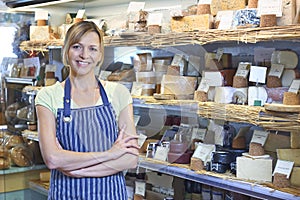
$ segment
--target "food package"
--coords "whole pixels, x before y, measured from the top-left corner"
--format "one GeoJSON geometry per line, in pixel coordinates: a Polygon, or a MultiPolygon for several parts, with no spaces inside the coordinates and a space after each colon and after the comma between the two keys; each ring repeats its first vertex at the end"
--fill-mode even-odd
{"type": "Polygon", "coordinates": [[[260,19],[261,18],[257,17],[257,10],[255,9],[241,9],[243,10],[238,10],[234,13],[233,26],[233,27],[240,28],[254,27],[258,27],[260,23],[260,19]]]}

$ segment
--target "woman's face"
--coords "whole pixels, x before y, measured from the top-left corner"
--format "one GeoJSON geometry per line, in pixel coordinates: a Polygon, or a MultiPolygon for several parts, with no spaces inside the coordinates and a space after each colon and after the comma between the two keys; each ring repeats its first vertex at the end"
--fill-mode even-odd
{"type": "Polygon", "coordinates": [[[100,43],[99,36],[94,32],[89,32],[82,37],[79,42],[72,45],[71,45],[68,53],[69,61],[71,68],[72,72],[74,72],[74,75],[84,75],[90,73],[94,73],[94,67],[100,62],[102,54],[100,47],[100,43]]]}

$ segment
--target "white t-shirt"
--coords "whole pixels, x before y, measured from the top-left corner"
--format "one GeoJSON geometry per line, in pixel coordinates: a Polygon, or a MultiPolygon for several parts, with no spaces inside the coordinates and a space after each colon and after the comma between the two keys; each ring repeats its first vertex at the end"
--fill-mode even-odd
{"type": "MultiPolygon", "coordinates": [[[[60,82],[56,82],[54,85],[43,87],[38,93],[35,99],[35,105],[41,105],[47,108],[52,111],[56,118],[57,116],[57,109],[59,108],[63,108],[64,89],[60,82]]],[[[106,81],[104,88],[106,92],[108,99],[109,103],[110,101],[116,113],[116,119],[118,119],[120,112],[128,105],[132,103],[132,99],[131,95],[129,91],[124,85],[114,82],[112,82],[106,81]]],[[[71,108],[78,108],[78,107],[75,102],[71,100],[71,108]]],[[[96,105],[103,105],[102,98],[99,98],[98,103],[97,101],[96,105]]]]}

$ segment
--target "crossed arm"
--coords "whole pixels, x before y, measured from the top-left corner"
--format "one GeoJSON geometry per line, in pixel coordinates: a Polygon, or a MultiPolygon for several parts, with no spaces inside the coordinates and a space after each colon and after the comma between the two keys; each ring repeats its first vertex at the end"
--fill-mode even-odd
{"type": "Polygon", "coordinates": [[[39,122],[38,124],[39,136],[39,143],[44,160],[49,169],[58,169],[68,176],[79,177],[100,177],[114,174],[123,170],[136,167],[138,158],[138,149],[136,132],[133,120],[132,111],[132,105],[130,104],[121,111],[118,122],[121,129],[117,140],[109,150],[102,152],[76,152],[62,149],[56,138],[56,124],[54,114],[48,109],[39,105],[37,107],[37,114],[39,122]]]}

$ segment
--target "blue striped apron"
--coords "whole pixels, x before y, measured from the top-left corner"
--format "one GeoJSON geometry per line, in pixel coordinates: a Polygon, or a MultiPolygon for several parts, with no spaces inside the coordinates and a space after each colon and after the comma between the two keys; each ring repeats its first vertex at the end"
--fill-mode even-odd
{"type": "MultiPolygon", "coordinates": [[[[57,111],[57,127],[56,136],[63,149],[78,152],[97,152],[109,150],[117,138],[118,132],[118,128],[113,107],[109,102],[105,90],[98,79],[98,82],[103,105],[91,107],[74,109],[70,109],[71,95],[71,86],[69,78],[66,81],[65,87],[64,108],[57,111]],[[72,119],[69,121],[66,119],[72,119]]],[[[49,193],[48,198],[50,200],[127,200],[126,186],[123,172],[104,177],[97,178],[93,177],[83,178],[75,178],[67,176],[57,170],[51,170],[51,176],[49,193]]]]}

